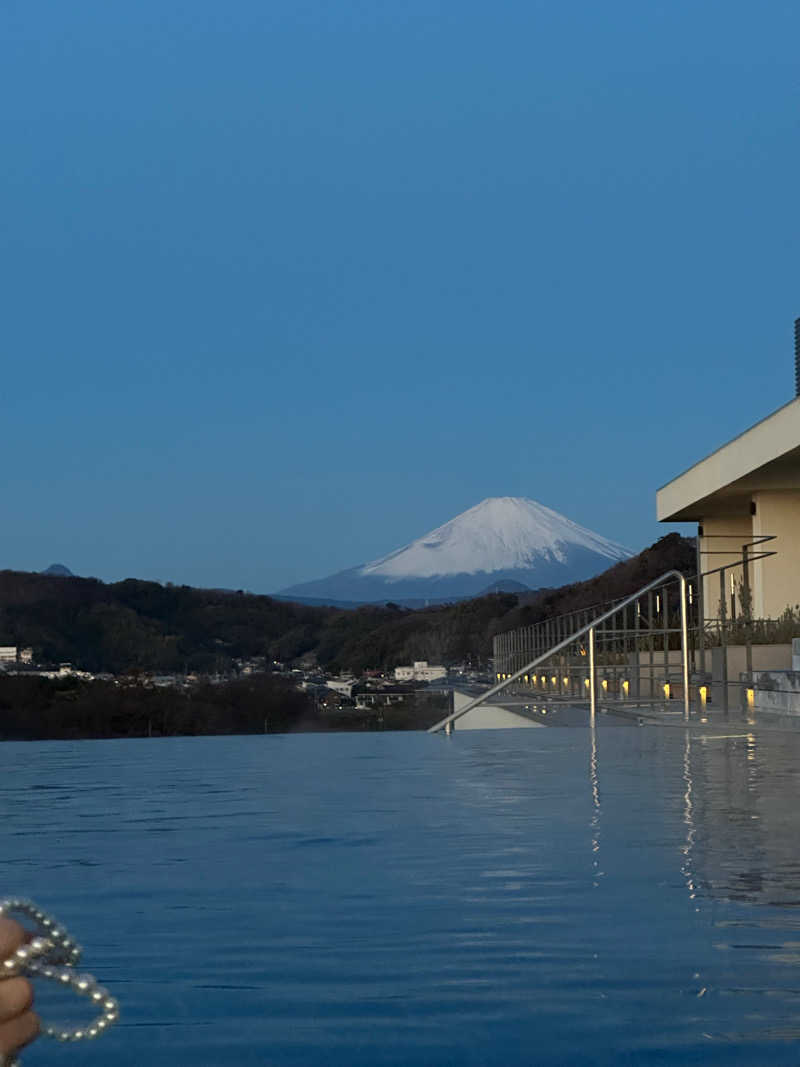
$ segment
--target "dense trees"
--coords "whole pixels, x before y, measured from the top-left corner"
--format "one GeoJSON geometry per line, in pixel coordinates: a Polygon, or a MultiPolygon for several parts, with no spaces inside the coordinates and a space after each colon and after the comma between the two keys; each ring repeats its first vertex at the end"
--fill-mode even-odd
{"type": "Polygon", "coordinates": [[[632,560],[619,564],[592,581],[520,596],[504,593],[412,612],[394,605],[364,607],[348,610],[288,603],[264,596],[174,586],[134,580],[105,584],[93,579],[70,578],[5,571],[0,573],[0,642],[33,648],[38,660],[69,662],[87,670],[118,675],[133,671],[205,673],[230,670],[235,661],[259,656],[287,662],[309,653],[323,666],[359,672],[367,668],[388,668],[418,659],[449,664],[467,661],[485,668],[494,633],[625,595],[673,566],[689,574],[694,568],[694,544],[672,533],[632,560]]]}
{"type": "Polygon", "coordinates": [[[156,688],[136,682],[85,681],[74,677],[55,679],[21,675],[0,677],[0,740],[23,740],[301,732],[305,731],[418,729],[430,726],[448,712],[447,694],[411,694],[403,705],[373,710],[324,711],[316,708],[313,699],[283,678],[264,674],[219,685],[203,684],[188,688],[156,688]]]}

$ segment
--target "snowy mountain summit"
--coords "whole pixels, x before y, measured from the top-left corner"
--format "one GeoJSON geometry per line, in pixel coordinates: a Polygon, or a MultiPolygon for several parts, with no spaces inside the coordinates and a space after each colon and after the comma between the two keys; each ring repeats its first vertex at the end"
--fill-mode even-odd
{"type": "Polygon", "coordinates": [[[516,582],[533,589],[561,585],[591,577],[633,553],[531,499],[516,497],[488,498],[406,546],[372,562],[335,574],[328,578],[289,587],[280,595],[370,602],[391,600],[460,598],[479,595],[502,582],[516,582]]]}

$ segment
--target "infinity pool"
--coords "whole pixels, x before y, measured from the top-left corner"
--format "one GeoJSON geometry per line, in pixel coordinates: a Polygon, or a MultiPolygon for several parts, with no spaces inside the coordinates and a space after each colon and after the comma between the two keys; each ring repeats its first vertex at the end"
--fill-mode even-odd
{"type": "MultiPolygon", "coordinates": [[[[40,1064],[321,1067],[643,1064],[797,1064],[800,1059],[800,734],[602,726],[598,730],[558,728],[453,734],[343,734],[0,745],[5,893],[29,896],[64,920],[87,947],[85,963],[122,1000],[123,1020],[109,1036],[85,1048],[39,1043],[24,1054],[24,1067],[40,1064]]],[[[51,992],[43,988],[39,1003],[44,1016],[56,1010],[51,992]]]]}

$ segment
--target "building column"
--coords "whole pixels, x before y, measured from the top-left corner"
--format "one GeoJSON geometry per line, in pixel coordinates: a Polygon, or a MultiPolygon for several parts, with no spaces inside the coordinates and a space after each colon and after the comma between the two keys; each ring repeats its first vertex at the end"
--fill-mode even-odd
{"type": "Polygon", "coordinates": [[[756,618],[778,618],[789,607],[800,605],[800,570],[797,565],[797,546],[800,541],[800,491],[794,489],[757,491],[753,495],[755,513],[752,520],[754,536],[773,535],[777,539],[752,548],[755,555],[761,550],[777,552],[775,556],[755,561],[751,567],[754,577],[753,613],[756,618]]]}
{"type": "MultiPolygon", "coordinates": [[[[700,538],[701,565],[704,572],[742,561],[742,546],[749,543],[753,536],[753,519],[749,514],[744,516],[717,517],[705,519],[700,523],[704,535],[700,538]]],[[[703,580],[703,594],[704,614],[706,619],[718,619],[720,615],[720,574],[714,573],[703,580]]],[[[741,567],[725,572],[725,609],[727,620],[731,618],[732,601],[731,594],[731,574],[735,580],[737,615],[740,614],[739,590],[742,578],[741,567]]],[[[753,615],[760,618],[755,607],[755,590],[753,587],[753,615]]],[[[757,585],[751,573],[751,587],[757,585]]]]}

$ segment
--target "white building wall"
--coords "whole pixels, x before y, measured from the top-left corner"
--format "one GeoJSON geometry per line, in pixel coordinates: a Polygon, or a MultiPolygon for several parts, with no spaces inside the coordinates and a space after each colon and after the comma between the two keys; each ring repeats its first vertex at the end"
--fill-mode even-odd
{"type": "Polygon", "coordinates": [[[415,676],[417,680],[424,681],[433,681],[447,677],[447,669],[443,666],[427,666],[419,670],[415,670],[415,676]]]}
{"type": "Polygon", "coordinates": [[[348,679],[328,680],[325,687],[349,697],[351,696],[353,687],[355,684],[355,679],[348,679]]]}
{"type": "Polygon", "coordinates": [[[427,661],[417,661],[411,666],[401,666],[396,668],[394,673],[396,681],[424,681],[428,682],[447,677],[447,668],[441,665],[429,665],[427,661]]]}

